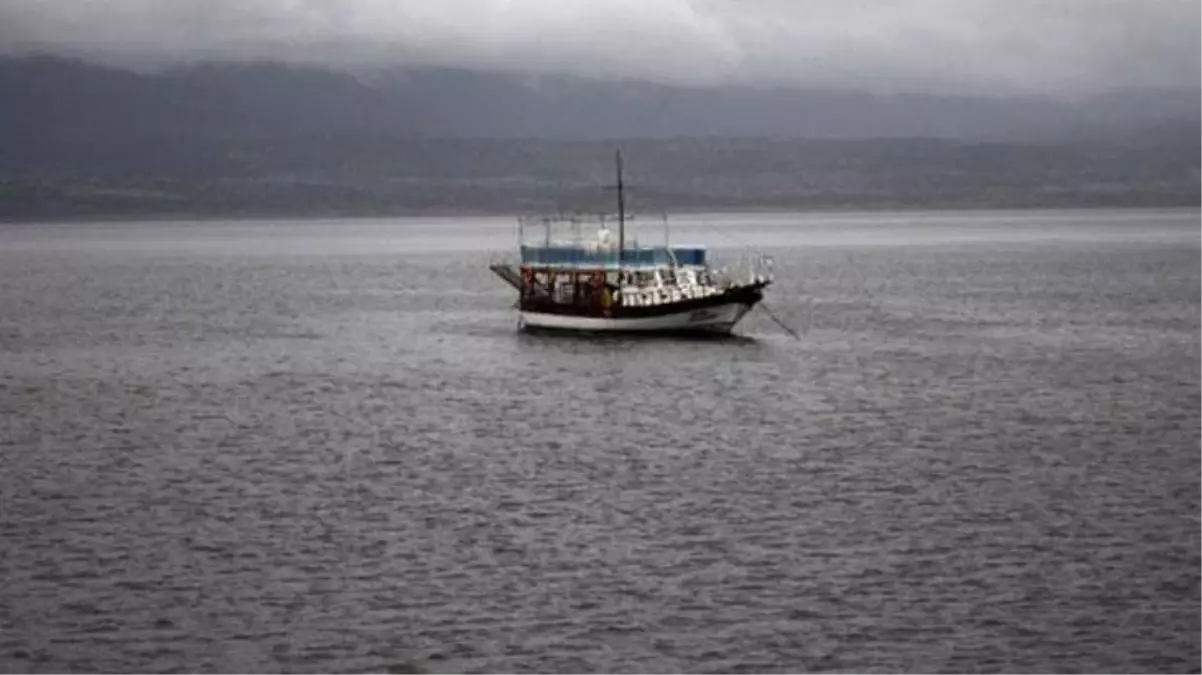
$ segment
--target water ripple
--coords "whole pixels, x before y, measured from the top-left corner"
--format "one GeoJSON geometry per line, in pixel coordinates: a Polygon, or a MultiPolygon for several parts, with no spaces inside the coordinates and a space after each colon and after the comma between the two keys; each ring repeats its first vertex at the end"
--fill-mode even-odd
{"type": "Polygon", "coordinates": [[[515,333],[508,296],[478,263],[441,249],[372,256],[380,225],[296,239],[287,251],[247,255],[230,236],[265,237],[253,224],[206,233],[207,247],[190,250],[201,224],[155,226],[153,246],[126,250],[58,237],[43,248],[29,229],[11,254],[0,248],[0,410],[5,417],[0,478],[0,671],[581,672],[1176,671],[1199,667],[1199,285],[1196,213],[1156,221],[1156,237],[1112,237],[1123,225],[1113,213],[1094,239],[1088,225],[1029,214],[1026,228],[992,239],[980,223],[969,241],[931,240],[894,223],[887,242],[856,241],[855,222],[835,233],[773,225],[771,246],[784,279],[771,293],[774,310],[804,334],[797,343],[752,316],[740,340],[714,341],[564,339],[515,333]],[[322,253],[321,236],[355,240],[335,253],[322,253]],[[1020,235],[1072,225],[1064,240],[1020,235]]]}

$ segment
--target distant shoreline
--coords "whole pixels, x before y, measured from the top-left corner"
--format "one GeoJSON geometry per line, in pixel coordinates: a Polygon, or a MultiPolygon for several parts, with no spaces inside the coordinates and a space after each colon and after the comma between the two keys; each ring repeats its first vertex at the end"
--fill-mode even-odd
{"type": "MultiPolygon", "coordinates": [[[[129,223],[148,222],[289,221],[412,219],[422,218],[441,219],[468,218],[510,218],[552,212],[535,210],[467,209],[411,209],[375,212],[344,212],[318,213],[294,211],[233,213],[203,212],[186,213],[176,212],[148,213],[102,213],[32,216],[0,216],[0,225],[15,225],[124,222],[129,223]]],[[[1202,203],[1193,203],[1040,205],[1017,204],[1009,205],[918,205],[910,204],[825,206],[821,207],[779,206],[682,207],[666,210],[668,217],[703,214],[823,214],[902,212],[997,212],[1158,211],[1179,211],[1202,210],[1202,203]]],[[[658,216],[660,211],[634,211],[645,219],[648,213],[658,216]]]]}

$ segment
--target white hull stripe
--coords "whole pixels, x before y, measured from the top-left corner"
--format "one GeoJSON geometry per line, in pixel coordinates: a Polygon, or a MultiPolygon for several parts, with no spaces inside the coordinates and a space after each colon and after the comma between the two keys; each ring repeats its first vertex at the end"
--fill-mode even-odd
{"type": "Polygon", "coordinates": [[[588,317],[528,312],[520,312],[522,323],[527,327],[566,330],[603,331],[729,331],[750,309],[749,305],[741,303],[731,303],[700,309],[650,317],[620,318],[588,317]]]}

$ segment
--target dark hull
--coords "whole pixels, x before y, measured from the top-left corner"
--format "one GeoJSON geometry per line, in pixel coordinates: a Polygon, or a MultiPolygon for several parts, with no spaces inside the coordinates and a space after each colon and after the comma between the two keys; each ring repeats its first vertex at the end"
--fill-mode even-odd
{"type": "Polygon", "coordinates": [[[763,300],[763,290],[767,282],[756,283],[733,288],[719,294],[703,298],[691,299],[649,306],[618,306],[607,308],[597,306],[560,304],[549,301],[524,298],[519,302],[520,311],[568,317],[585,317],[615,319],[645,319],[699,311],[734,304],[752,307],[763,300]]]}
{"type": "Polygon", "coordinates": [[[653,334],[686,336],[703,335],[729,335],[737,323],[762,299],[765,282],[738,287],[710,297],[672,302],[646,307],[615,307],[610,309],[555,305],[548,303],[526,303],[521,308],[521,325],[524,330],[587,333],[653,334]]]}

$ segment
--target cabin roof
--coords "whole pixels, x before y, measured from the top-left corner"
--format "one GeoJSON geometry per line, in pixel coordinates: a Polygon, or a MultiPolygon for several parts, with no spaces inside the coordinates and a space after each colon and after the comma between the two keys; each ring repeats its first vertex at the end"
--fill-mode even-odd
{"type": "Polygon", "coordinates": [[[620,262],[623,267],[705,266],[707,262],[707,252],[703,246],[658,246],[626,247],[619,261],[617,247],[604,248],[568,245],[522,245],[521,250],[521,260],[522,264],[580,267],[618,267],[620,262]]]}

